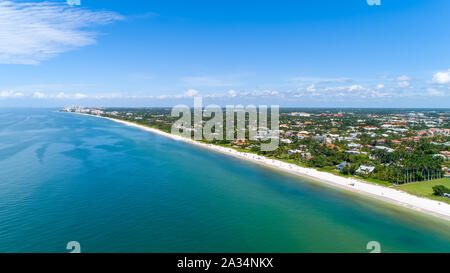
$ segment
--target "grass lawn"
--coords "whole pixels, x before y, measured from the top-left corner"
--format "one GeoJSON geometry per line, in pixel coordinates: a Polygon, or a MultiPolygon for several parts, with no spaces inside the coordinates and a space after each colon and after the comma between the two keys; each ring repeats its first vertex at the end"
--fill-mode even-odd
{"type": "Polygon", "coordinates": [[[442,178],[444,179],[435,180],[428,182],[419,182],[408,184],[403,185],[396,187],[396,188],[415,195],[432,199],[439,201],[445,202],[450,204],[450,198],[435,196],[434,197],[432,187],[439,185],[442,185],[448,187],[446,188],[450,188],[450,178],[442,178]]]}

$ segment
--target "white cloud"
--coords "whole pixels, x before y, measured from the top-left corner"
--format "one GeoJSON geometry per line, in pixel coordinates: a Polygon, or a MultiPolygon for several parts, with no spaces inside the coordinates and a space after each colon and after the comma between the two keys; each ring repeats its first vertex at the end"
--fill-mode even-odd
{"type": "Polygon", "coordinates": [[[318,86],[312,85],[305,89],[304,88],[300,88],[292,94],[289,92],[282,93],[288,97],[290,96],[295,98],[302,97],[307,97],[319,99],[342,99],[346,98],[353,99],[362,99],[386,97],[392,97],[396,95],[391,90],[387,90],[383,84],[378,84],[372,88],[357,84],[352,85],[334,86],[318,86]],[[385,90],[382,92],[379,90],[385,90]]]}
{"type": "Polygon", "coordinates": [[[395,79],[397,82],[396,87],[399,88],[408,88],[412,85],[410,84],[411,78],[405,75],[401,75],[403,76],[400,76],[395,79]]]}
{"type": "Polygon", "coordinates": [[[46,97],[53,99],[77,99],[75,100],[81,99],[92,98],[92,95],[91,97],[85,94],[79,93],[71,94],[67,94],[63,92],[61,92],[55,95],[51,95],[47,96],[45,94],[41,94],[44,95],[44,99],[46,97]]]}
{"type": "Polygon", "coordinates": [[[278,91],[270,90],[266,90],[262,91],[256,91],[252,93],[255,96],[276,96],[280,94],[278,91]]]}
{"type": "Polygon", "coordinates": [[[180,94],[167,94],[156,96],[147,96],[146,98],[165,99],[178,99],[187,98],[191,98],[199,94],[198,90],[190,89],[185,92],[186,93],[180,94]]]}
{"type": "Polygon", "coordinates": [[[58,93],[56,96],[52,96],[52,98],[62,99],[66,99],[70,97],[69,96],[63,92],[58,93]]]}
{"type": "Polygon", "coordinates": [[[95,25],[102,25],[110,23],[114,21],[123,19],[123,17],[113,12],[101,11],[91,11],[83,8],[75,7],[71,7],[64,3],[40,2],[18,3],[10,1],[4,1],[0,0],[0,63],[5,64],[37,64],[41,61],[45,60],[64,52],[95,43],[96,33],[86,30],[86,28],[95,25]]]}
{"type": "Polygon", "coordinates": [[[411,78],[405,75],[404,75],[397,77],[396,80],[399,81],[410,81],[411,79],[411,78]]]}
{"type": "Polygon", "coordinates": [[[350,92],[355,91],[364,90],[364,87],[360,85],[350,85],[352,86],[348,87],[348,89],[350,92]]]}
{"type": "Polygon", "coordinates": [[[192,97],[198,94],[198,91],[193,89],[189,89],[189,90],[185,92],[185,96],[188,97],[192,97]]]}
{"type": "MultiPolygon", "coordinates": [[[[120,93],[108,93],[104,94],[101,94],[92,96],[88,96],[89,98],[100,99],[114,99],[123,98],[127,98],[126,96],[125,96],[120,93]]],[[[129,96],[128,98],[142,98],[143,97],[135,96],[129,96]]]]}
{"type": "Polygon", "coordinates": [[[84,94],[78,93],[77,93],[73,95],[73,98],[76,99],[81,99],[88,98],[88,96],[84,94]]]}
{"type": "Polygon", "coordinates": [[[428,88],[427,91],[429,96],[444,96],[445,94],[444,92],[433,88],[428,88]]]}
{"type": "Polygon", "coordinates": [[[406,88],[410,86],[410,83],[407,81],[401,81],[397,83],[397,87],[402,88],[406,88]]]}
{"type": "Polygon", "coordinates": [[[16,92],[12,90],[4,90],[6,91],[1,91],[0,94],[0,98],[19,98],[24,97],[24,94],[20,92],[16,92]]]}
{"type": "Polygon", "coordinates": [[[34,92],[33,96],[32,96],[33,98],[42,99],[46,98],[46,95],[44,93],[38,92],[34,92]]]}
{"type": "MultiPolygon", "coordinates": [[[[434,97],[439,100],[439,96],[446,96],[450,89],[450,85],[431,85],[431,81],[426,82],[428,86],[418,81],[413,87],[409,80],[410,78],[406,76],[401,76],[397,78],[390,78],[386,81],[360,81],[348,84],[336,84],[336,82],[330,84],[326,84],[313,82],[305,83],[301,86],[292,89],[279,91],[273,90],[271,86],[267,86],[266,89],[242,90],[228,88],[221,91],[206,93],[201,93],[204,98],[215,99],[228,99],[237,97],[245,99],[252,99],[256,101],[260,99],[295,99],[302,98],[313,101],[321,101],[334,100],[338,101],[351,100],[389,99],[395,98],[434,97]]],[[[168,93],[160,95],[146,95],[144,91],[139,91],[139,95],[127,93],[94,93],[96,86],[92,86],[88,84],[75,84],[71,85],[55,84],[46,84],[42,85],[14,86],[5,86],[3,90],[15,90],[0,92],[0,99],[24,97],[29,99],[66,100],[107,100],[112,99],[135,100],[143,99],[158,100],[167,100],[190,99],[196,96],[200,95],[200,92],[194,89],[183,89],[187,91],[176,93],[168,93]]],[[[445,82],[440,74],[438,74],[439,82],[445,82]]]]}
{"type": "Polygon", "coordinates": [[[316,88],[314,84],[310,85],[310,86],[306,88],[306,91],[312,93],[316,92],[316,88]]]}
{"type": "Polygon", "coordinates": [[[237,95],[236,91],[234,90],[229,90],[228,93],[231,97],[236,97],[237,95]]]}
{"type": "Polygon", "coordinates": [[[256,90],[249,92],[250,91],[242,92],[238,93],[239,96],[245,96],[258,97],[262,97],[279,96],[280,94],[280,92],[273,90],[256,90]]]}
{"type": "Polygon", "coordinates": [[[262,90],[246,91],[238,92],[234,90],[229,90],[228,92],[224,93],[218,93],[208,94],[204,95],[204,97],[211,98],[215,98],[236,97],[263,97],[280,96],[284,96],[284,93],[278,92],[280,91],[270,90],[262,90]]]}
{"type": "Polygon", "coordinates": [[[447,71],[441,72],[437,72],[433,77],[432,82],[438,84],[445,84],[450,83],[450,69],[447,71]]]}

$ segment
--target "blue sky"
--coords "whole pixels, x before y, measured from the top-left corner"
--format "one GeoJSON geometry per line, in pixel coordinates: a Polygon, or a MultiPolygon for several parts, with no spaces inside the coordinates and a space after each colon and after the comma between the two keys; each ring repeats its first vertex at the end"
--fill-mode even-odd
{"type": "Polygon", "coordinates": [[[0,1],[0,106],[25,106],[50,107],[70,105],[143,106],[169,106],[181,103],[192,103],[195,95],[203,96],[205,103],[228,104],[278,104],[282,106],[321,107],[448,107],[450,103],[450,0],[381,0],[381,6],[369,6],[365,0],[227,1],[134,1],[81,0],[81,6],[70,6],[64,1],[0,1]]]}

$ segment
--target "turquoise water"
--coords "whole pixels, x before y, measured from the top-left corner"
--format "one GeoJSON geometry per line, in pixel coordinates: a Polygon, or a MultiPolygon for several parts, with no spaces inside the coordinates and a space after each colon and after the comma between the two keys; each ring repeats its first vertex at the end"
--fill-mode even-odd
{"type": "Polygon", "coordinates": [[[379,241],[384,252],[450,252],[450,226],[448,222],[321,185],[223,155],[122,125],[108,120],[38,109],[0,109],[0,252],[68,252],[65,247],[69,241],[79,241],[83,252],[367,252],[366,245],[369,241],[379,241]]]}

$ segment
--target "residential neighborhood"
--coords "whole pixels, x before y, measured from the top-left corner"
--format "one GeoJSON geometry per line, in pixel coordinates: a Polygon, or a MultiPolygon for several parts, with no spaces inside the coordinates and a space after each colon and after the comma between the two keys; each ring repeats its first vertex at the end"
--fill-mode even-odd
{"type": "MultiPolygon", "coordinates": [[[[306,166],[372,180],[377,182],[393,184],[402,184],[417,181],[426,181],[450,176],[450,113],[447,109],[442,111],[432,110],[340,109],[291,109],[285,108],[280,110],[280,128],[259,127],[256,137],[249,139],[248,130],[245,139],[224,140],[218,130],[213,141],[203,141],[226,146],[306,166]],[[261,151],[260,144],[275,132],[279,137],[279,146],[277,150],[269,152],[261,151]]],[[[169,133],[173,124],[178,119],[171,117],[171,108],[127,109],[116,109],[69,107],[63,111],[92,114],[126,120],[156,128],[169,133]]],[[[190,128],[180,128],[194,133],[198,128],[194,126],[190,128]]]]}

